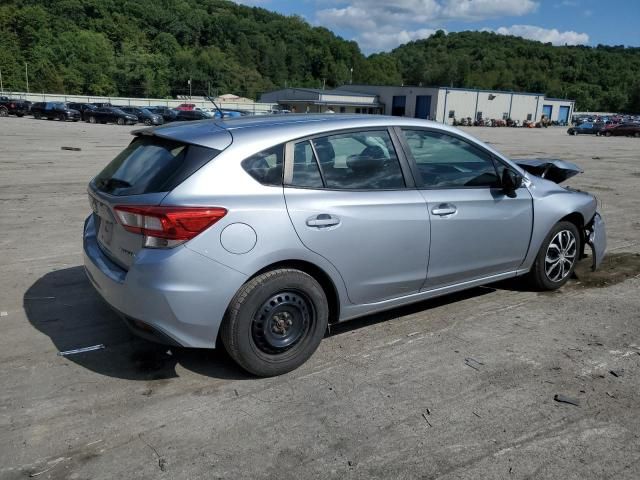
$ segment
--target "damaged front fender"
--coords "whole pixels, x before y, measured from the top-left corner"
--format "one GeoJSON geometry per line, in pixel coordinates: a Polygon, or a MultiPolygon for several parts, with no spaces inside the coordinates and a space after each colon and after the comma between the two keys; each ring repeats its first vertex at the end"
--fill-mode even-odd
{"type": "Polygon", "coordinates": [[[607,242],[606,235],[606,229],[605,224],[600,214],[597,211],[592,220],[585,228],[585,238],[592,251],[592,270],[595,271],[600,265],[605,255],[607,242]]]}
{"type": "Polygon", "coordinates": [[[578,174],[584,172],[576,164],[566,161],[558,159],[522,159],[518,160],[513,160],[517,165],[529,173],[534,175],[554,182],[558,184],[578,174]]]}

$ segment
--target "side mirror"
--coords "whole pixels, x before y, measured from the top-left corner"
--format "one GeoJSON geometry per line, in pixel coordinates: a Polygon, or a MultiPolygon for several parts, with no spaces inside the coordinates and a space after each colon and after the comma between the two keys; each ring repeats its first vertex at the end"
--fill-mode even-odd
{"type": "Polygon", "coordinates": [[[515,197],[515,191],[522,186],[522,182],[523,178],[520,174],[508,168],[504,168],[501,181],[503,190],[507,196],[511,197],[515,197]]]}

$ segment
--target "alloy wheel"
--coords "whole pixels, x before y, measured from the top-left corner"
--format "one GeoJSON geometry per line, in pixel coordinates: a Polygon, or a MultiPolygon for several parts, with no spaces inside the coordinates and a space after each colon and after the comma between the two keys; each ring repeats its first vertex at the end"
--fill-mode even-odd
{"type": "Polygon", "coordinates": [[[566,230],[560,230],[553,238],[549,244],[545,257],[545,273],[548,279],[553,282],[560,282],[569,275],[577,258],[577,242],[573,232],[566,230]]]}

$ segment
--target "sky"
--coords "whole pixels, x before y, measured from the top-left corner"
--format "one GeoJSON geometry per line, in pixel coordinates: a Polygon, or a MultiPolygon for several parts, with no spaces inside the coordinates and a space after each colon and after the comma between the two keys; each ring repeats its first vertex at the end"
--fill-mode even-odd
{"type": "Polygon", "coordinates": [[[403,43],[427,37],[439,29],[449,32],[468,30],[488,30],[561,45],[594,45],[602,44],[613,45],[640,46],[640,0],[411,0],[299,0],[295,1],[277,0],[238,0],[238,3],[256,6],[287,15],[299,15],[313,25],[326,27],[345,39],[357,41],[362,51],[366,54],[390,50],[403,43]]]}

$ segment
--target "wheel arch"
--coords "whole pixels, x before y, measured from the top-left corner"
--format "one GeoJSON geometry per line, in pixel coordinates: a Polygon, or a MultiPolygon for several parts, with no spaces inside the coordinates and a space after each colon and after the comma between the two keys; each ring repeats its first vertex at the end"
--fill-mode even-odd
{"type": "Polygon", "coordinates": [[[573,212],[558,220],[558,222],[566,221],[574,224],[579,232],[580,238],[580,246],[579,259],[584,258],[585,254],[586,237],[585,230],[586,221],[583,215],[579,212],[573,212]]]}
{"type": "Polygon", "coordinates": [[[292,260],[279,261],[268,265],[262,268],[247,279],[247,282],[256,277],[266,272],[278,269],[287,268],[297,269],[313,277],[321,286],[327,298],[329,309],[329,323],[332,324],[338,321],[340,314],[340,299],[338,291],[330,275],[324,270],[311,262],[303,260],[292,260]]]}

